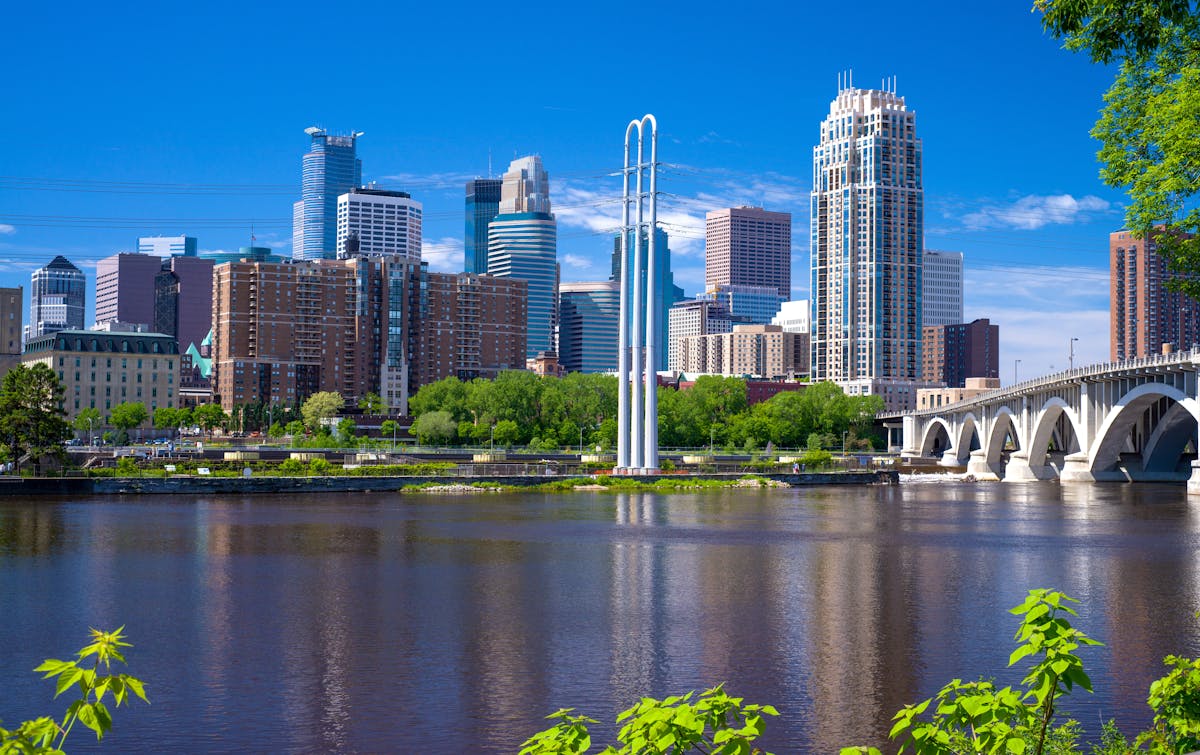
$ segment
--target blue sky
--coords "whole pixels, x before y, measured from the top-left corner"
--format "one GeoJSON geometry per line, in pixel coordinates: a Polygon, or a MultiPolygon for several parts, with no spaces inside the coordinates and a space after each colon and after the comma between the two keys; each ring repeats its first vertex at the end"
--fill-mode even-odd
{"type": "Polygon", "coordinates": [[[306,125],[366,132],[358,145],[365,179],[412,193],[425,206],[425,255],[436,269],[461,269],[463,180],[503,169],[516,154],[540,153],[551,176],[564,281],[606,278],[617,195],[624,128],[629,119],[651,111],[660,122],[661,187],[677,281],[691,294],[703,286],[703,218],[705,210],[751,203],[793,213],[793,284],[797,298],[808,295],[808,208],[812,149],[842,70],[853,69],[855,85],[868,88],[894,75],[925,145],[926,248],[963,251],[966,257],[966,317],[990,317],[1001,329],[1001,376],[1010,382],[1018,358],[1021,379],[1066,366],[1069,338],[1077,335],[1076,364],[1108,359],[1107,234],[1121,226],[1123,196],[1100,183],[1090,130],[1113,72],[1065,51],[1043,33],[1029,3],[808,4],[648,3],[637,28],[616,3],[296,3],[271,7],[245,3],[103,5],[67,3],[10,8],[1,47],[0,129],[5,137],[0,177],[0,285],[26,285],[30,272],[61,252],[92,275],[96,259],[134,247],[139,235],[187,233],[199,237],[202,251],[245,246],[253,229],[259,241],[290,251],[291,203],[297,199],[306,125]]]}

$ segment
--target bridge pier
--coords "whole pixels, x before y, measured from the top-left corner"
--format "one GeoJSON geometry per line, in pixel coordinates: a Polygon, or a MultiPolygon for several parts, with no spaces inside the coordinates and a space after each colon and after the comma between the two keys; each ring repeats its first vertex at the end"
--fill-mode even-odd
{"type": "Polygon", "coordinates": [[[947,467],[957,467],[962,466],[962,464],[955,449],[947,449],[942,455],[938,463],[938,466],[947,467]]]}
{"type": "Polygon", "coordinates": [[[988,463],[986,459],[986,452],[980,448],[971,452],[970,459],[967,466],[967,472],[977,480],[988,481],[997,481],[1001,479],[998,469],[993,469],[988,463]]]}
{"type": "Polygon", "coordinates": [[[1187,483],[1187,493],[1189,496],[1194,495],[1200,496],[1200,460],[1191,461],[1191,474],[1187,483]]]}
{"type": "Polygon", "coordinates": [[[1034,468],[1029,464],[1028,451],[1019,450],[1012,453],[1004,471],[1004,482],[1023,482],[1053,479],[1053,471],[1045,466],[1034,468]]]}
{"type": "Polygon", "coordinates": [[[1090,461],[1088,454],[1082,451],[1070,454],[1064,457],[1064,466],[1060,476],[1060,482],[1095,482],[1095,476],[1089,471],[1090,461]]]}

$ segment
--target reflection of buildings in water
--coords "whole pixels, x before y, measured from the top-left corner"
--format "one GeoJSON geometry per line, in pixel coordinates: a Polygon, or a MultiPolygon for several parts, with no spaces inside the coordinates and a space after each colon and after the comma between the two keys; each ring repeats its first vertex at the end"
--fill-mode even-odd
{"type": "Polygon", "coordinates": [[[467,573],[471,581],[462,585],[464,603],[459,620],[465,623],[463,634],[465,656],[460,668],[463,706],[473,732],[472,740],[483,750],[497,751],[510,746],[512,723],[528,720],[530,708],[546,698],[547,641],[545,626],[550,612],[531,616],[528,607],[542,605],[547,592],[540,569],[542,560],[528,552],[527,543],[482,539],[471,543],[471,563],[467,573]]]}
{"type": "MultiPolygon", "coordinates": [[[[1126,529],[1115,552],[1106,556],[1111,566],[1102,593],[1096,592],[1095,606],[1089,600],[1083,607],[1089,613],[1103,613],[1109,620],[1104,634],[1093,633],[1108,646],[1102,650],[1110,657],[1109,675],[1112,686],[1113,710],[1104,712],[1105,717],[1115,716],[1124,729],[1147,728],[1151,715],[1146,703],[1150,683],[1169,671],[1161,662],[1166,655],[1200,656],[1200,620],[1195,615],[1200,600],[1195,597],[1200,586],[1200,549],[1173,537],[1169,546],[1165,548],[1159,533],[1167,528],[1197,533],[1200,505],[1189,501],[1183,487],[1138,485],[1110,486],[1122,492],[1121,507],[1140,507],[1139,519],[1149,520],[1133,534],[1126,529]],[[1180,599],[1190,594],[1192,601],[1180,599]]],[[[1127,527],[1129,516],[1121,516],[1120,521],[1127,527]]]]}
{"type": "Polygon", "coordinates": [[[61,507],[54,505],[36,504],[0,507],[0,554],[21,557],[51,555],[61,550],[64,540],[64,525],[61,507]]]}
{"type": "Polygon", "coordinates": [[[196,542],[192,551],[195,562],[194,575],[197,600],[194,609],[201,634],[197,643],[199,650],[199,671],[206,694],[202,694],[204,709],[202,720],[217,725],[224,712],[221,707],[229,681],[231,670],[229,664],[231,645],[236,632],[231,594],[232,562],[234,532],[225,507],[202,499],[194,505],[196,542]]]}
{"type": "MultiPolygon", "coordinates": [[[[610,684],[614,699],[631,703],[640,697],[661,689],[665,679],[667,630],[664,624],[664,579],[661,546],[654,544],[651,538],[640,538],[621,531],[611,541],[609,588],[609,621],[611,636],[610,684]]],[[[643,493],[621,493],[616,496],[615,521],[619,526],[653,526],[653,496],[643,493]]],[[[672,593],[679,597],[673,585],[672,593]]]]}
{"type": "Polygon", "coordinates": [[[817,719],[811,728],[815,733],[814,751],[827,751],[852,743],[859,743],[872,732],[887,735],[892,714],[900,707],[894,701],[911,702],[916,699],[920,669],[911,661],[924,606],[916,575],[919,553],[894,535],[902,530],[904,515],[898,502],[882,500],[896,493],[881,487],[858,501],[842,500],[842,511],[815,519],[815,529],[822,538],[813,545],[812,574],[814,602],[807,612],[809,623],[811,696],[817,719]]]}

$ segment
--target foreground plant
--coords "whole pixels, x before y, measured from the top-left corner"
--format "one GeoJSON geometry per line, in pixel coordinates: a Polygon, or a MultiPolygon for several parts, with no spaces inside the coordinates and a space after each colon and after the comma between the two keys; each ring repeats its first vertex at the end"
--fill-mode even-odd
{"type": "MultiPolygon", "coordinates": [[[[1038,589],[1030,591],[1025,601],[1009,612],[1023,617],[1014,638],[1020,643],[1010,656],[1009,667],[1031,656],[1035,661],[1018,688],[1008,686],[998,689],[989,681],[964,682],[955,678],[932,698],[903,708],[895,716],[889,739],[901,741],[899,753],[911,752],[917,755],[945,755],[963,753],[981,753],[1081,755],[1078,743],[1082,733],[1076,720],[1054,725],[1057,702],[1076,687],[1092,692],[1091,682],[1076,651],[1083,646],[1102,645],[1071,625],[1066,616],[1078,615],[1068,604],[1079,602],[1060,592],[1038,589]]],[[[1155,713],[1155,729],[1138,736],[1131,745],[1111,721],[1104,724],[1100,744],[1092,748],[1093,755],[1113,755],[1134,752],[1179,755],[1200,749],[1200,661],[1167,656],[1166,664],[1175,670],[1151,685],[1149,702],[1155,713]]],[[[841,755],[881,755],[875,747],[842,748],[841,755]]]]}
{"type": "MultiPolygon", "coordinates": [[[[743,704],[743,698],[733,697],[724,692],[722,684],[700,693],[693,703],[694,691],[660,700],[647,697],[618,715],[617,722],[627,721],[618,734],[620,749],[608,745],[599,755],[681,755],[689,752],[710,753],[714,755],[749,755],[762,752],[750,746],[765,730],[764,716],[777,716],[778,712],[771,705],[743,704]]],[[[574,709],[559,709],[546,717],[558,722],[551,728],[533,735],[521,746],[520,755],[585,755],[592,745],[588,725],[598,723],[595,719],[573,713],[574,709]]]]}
{"type": "Polygon", "coordinates": [[[112,660],[126,664],[120,649],[132,646],[124,641],[123,626],[111,632],[90,629],[91,643],[81,649],[74,660],[47,659],[34,670],[44,673],[43,679],[56,678],[56,698],[72,688],[78,688],[79,697],[70,704],[61,722],[47,716],[24,722],[15,730],[0,729],[0,755],[61,755],[65,740],[77,722],[94,731],[99,741],[112,727],[112,718],[104,699],[110,696],[115,708],[128,703],[132,694],[147,703],[143,681],[124,673],[110,674],[112,660]],[[91,658],[90,667],[83,664],[91,658]]]}

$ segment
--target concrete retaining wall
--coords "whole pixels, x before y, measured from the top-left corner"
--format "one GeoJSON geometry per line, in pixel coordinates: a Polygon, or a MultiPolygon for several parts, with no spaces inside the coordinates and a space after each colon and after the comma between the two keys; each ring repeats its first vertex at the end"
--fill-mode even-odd
{"type": "MultiPolygon", "coordinates": [[[[529,487],[570,477],[548,476],[510,476],[491,478],[427,476],[355,477],[219,477],[178,476],[167,478],[30,478],[0,477],[0,496],[151,494],[172,495],[203,494],[291,494],[307,492],[366,492],[395,491],[407,486],[427,483],[450,485],[490,481],[520,487],[529,487]]],[[[759,476],[780,481],[794,487],[803,486],[843,484],[898,484],[898,474],[892,471],[780,474],[767,474],[759,476]]],[[[685,476],[694,479],[737,480],[742,474],[699,474],[685,476]]],[[[647,475],[629,477],[645,483],[660,479],[681,480],[684,475],[647,475]]]]}

